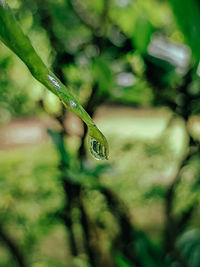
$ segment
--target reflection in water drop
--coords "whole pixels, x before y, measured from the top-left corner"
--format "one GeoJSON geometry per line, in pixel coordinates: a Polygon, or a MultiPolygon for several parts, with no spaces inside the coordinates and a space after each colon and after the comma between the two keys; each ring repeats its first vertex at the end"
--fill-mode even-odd
{"type": "Polygon", "coordinates": [[[70,100],[69,104],[71,105],[69,106],[73,108],[76,107],[76,103],[74,101],[70,100]]]}
{"type": "Polygon", "coordinates": [[[106,158],[106,150],[104,146],[95,139],[94,138],[90,136],[89,139],[89,145],[90,151],[93,157],[97,160],[105,160],[106,158]]]}
{"type": "Polygon", "coordinates": [[[47,75],[49,80],[52,82],[55,87],[60,88],[61,88],[60,84],[58,82],[55,78],[50,75],[47,75]]]}

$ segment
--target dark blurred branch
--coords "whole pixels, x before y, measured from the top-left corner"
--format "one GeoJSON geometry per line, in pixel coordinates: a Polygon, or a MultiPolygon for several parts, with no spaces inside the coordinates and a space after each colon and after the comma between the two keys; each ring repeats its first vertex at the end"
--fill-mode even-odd
{"type": "MultiPolygon", "coordinates": [[[[172,226],[174,224],[173,219],[173,214],[172,216],[173,209],[173,205],[175,194],[175,192],[176,188],[181,181],[181,173],[184,167],[188,164],[192,157],[198,154],[199,154],[199,149],[194,149],[190,147],[189,151],[188,152],[183,159],[179,167],[175,177],[170,185],[167,190],[166,195],[166,212],[168,224],[172,226]]],[[[192,140],[192,137],[189,139],[192,140]]]]}
{"type": "Polygon", "coordinates": [[[181,233],[185,230],[188,225],[188,223],[192,217],[193,214],[195,210],[196,210],[198,205],[198,201],[194,201],[179,217],[177,220],[177,228],[179,233],[181,233]]]}
{"type": "Polygon", "coordinates": [[[76,195],[80,193],[79,192],[80,188],[76,185],[70,182],[68,178],[66,177],[62,177],[63,182],[63,186],[65,193],[66,198],[65,203],[64,209],[63,210],[63,214],[62,218],[65,225],[69,231],[69,236],[71,252],[73,256],[77,256],[79,254],[78,251],[74,233],[73,230],[72,209],[73,210],[76,200],[76,195]]]}
{"type": "MultiPolygon", "coordinates": [[[[74,184],[72,183],[67,171],[69,170],[70,166],[70,157],[65,147],[64,136],[65,138],[65,132],[64,125],[61,131],[62,132],[55,132],[51,130],[48,130],[49,135],[51,136],[52,140],[56,147],[57,152],[59,153],[60,159],[58,168],[59,168],[61,175],[60,173],[60,178],[62,182],[64,193],[65,191],[65,198],[63,210],[61,212],[61,217],[63,221],[64,224],[68,230],[69,236],[69,241],[72,255],[77,256],[78,252],[75,237],[73,230],[72,212],[77,193],[79,191],[78,187],[74,184]]],[[[61,123],[62,125],[62,120],[61,123]]]]}
{"type": "Polygon", "coordinates": [[[184,167],[186,166],[193,155],[194,154],[188,153],[182,161],[180,165],[176,175],[174,179],[168,188],[166,193],[165,200],[165,209],[166,219],[165,238],[165,250],[166,252],[173,251],[175,246],[175,241],[177,237],[177,231],[178,231],[177,227],[177,223],[176,219],[173,214],[174,205],[175,191],[177,186],[180,182],[181,180],[181,173],[184,167]]]}
{"type": "MultiPolygon", "coordinates": [[[[186,259],[185,260],[176,246],[176,240],[179,234],[183,232],[188,224],[188,223],[191,218],[193,213],[197,206],[198,202],[194,202],[186,211],[181,214],[176,216],[173,214],[174,208],[174,202],[176,195],[176,189],[180,182],[181,182],[182,174],[181,174],[185,166],[187,166],[192,158],[197,155],[198,155],[200,151],[199,147],[199,143],[194,140],[192,136],[191,136],[187,127],[187,121],[185,121],[186,126],[186,130],[189,136],[189,145],[188,152],[182,160],[175,177],[171,184],[169,186],[166,193],[165,202],[165,209],[166,221],[164,241],[164,249],[166,253],[169,253],[181,262],[183,266],[189,266],[186,259]]],[[[190,117],[185,113],[183,117],[188,118],[190,117]]]]}
{"type": "MultiPolygon", "coordinates": [[[[180,103],[177,107],[177,111],[178,115],[182,116],[184,119],[187,124],[189,118],[191,115],[192,110],[190,109],[190,105],[187,104],[191,103],[192,97],[191,99],[191,94],[189,94],[188,89],[188,87],[191,83],[193,79],[193,68],[190,68],[186,74],[184,78],[184,82],[182,84],[178,89],[178,92],[182,95],[182,99],[181,104],[180,103]]],[[[190,137],[192,140],[192,137],[189,132],[186,124],[186,130],[187,130],[190,137]]]]}
{"type": "MultiPolygon", "coordinates": [[[[94,245],[93,238],[92,236],[94,232],[94,225],[91,221],[87,212],[83,204],[82,195],[82,191],[85,189],[78,183],[74,182],[69,175],[69,171],[70,167],[69,162],[70,157],[65,147],[64,140],[65,134],[60,133],[56,133],[58,140],[54,137],[53,140],[56,145],[58,151],[60,155],[60,161],[59,168],[61,172],[61,179],[63,187],[65,193],[65,197],[64,206],[61,217],[69,233],[69,237],[71,252],[73,256],[77,256],[79,254],[77,241],[75,237],[75,234],[73,230],[73,223],[74,225],[72,213],[75,207],[80,210],[81,217],[80,222],[84,233],[83,238],[84,245],[90,262],[92,266],[96,267],[101,266],[98,262],[99,254],[99,250],[97,245],[98,244],[94,245]]],[[[53,137],[53,134],[50,135],[53,137]]]]}
{"type": "Polygon", "coordinates": [[[143,266],[141,262],[136,253],[131,245],[132,244],[134,243],[134,228],[130,218],[131,217],[128,208],[114,192],[108,188],[104,186],[100,185],[98,189],[104,196],[106,200],[108,208],[117,220],[117,222],[119,225],[120,231],[117,238],[116,239],[115,245],[120,252],[122,252],[125,257],[131,262],[138,267],[142,267],[143,266]]]}
{"type": "Polygon", "coordinates": [[[6,245],[14,259],[16,260],[17,264],[21,267],[28,267],[28,265],[26,261],[24,253],[22,252],[20,248],[12,238],[8,235],[3,227],[3,226],[0,222],[0,238],[5,245],[6,245]]]}
{"type": "Polygon", "coordinates": [[[100,248],[99,247],[98,237],[95,224],[91,219],[88,213],[87,212],[83,202],[83,198],[80,194],[79,203],[79,204],[81,215],[81,222],[83,229],[85,237],[84,239],[85,243],[85,248],[86,246],[87,251],[90,261],[92,267],[101,267],[102,265],[100,260],[101,252],[100,248]]]}

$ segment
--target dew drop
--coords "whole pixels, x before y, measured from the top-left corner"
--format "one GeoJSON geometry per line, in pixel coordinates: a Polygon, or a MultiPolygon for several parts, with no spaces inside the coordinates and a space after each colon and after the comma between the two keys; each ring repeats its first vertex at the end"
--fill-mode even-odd
{"type": "Polygon", "coordinates": [[[55,78],[50,75],[47,75],[48,78],[52,83],[55,87],[60,88],[61,88],[60,84],[58,82],[55,78]]]}
{"type": "Polygon", "coordinates": [[[106,154],[106,150],[104,146],[99,142],[95,139],[93,137],[89,136],[89,145],[90,151],[93,157],[97,160],[103,160],[107,159],[106,154]]]}
{"type": "Polygon", "coordinates": [[[70,107],[74,108],[75,106],[76,108],[76,103],[74,101],[70,100],[69,103],[70,107]]]}

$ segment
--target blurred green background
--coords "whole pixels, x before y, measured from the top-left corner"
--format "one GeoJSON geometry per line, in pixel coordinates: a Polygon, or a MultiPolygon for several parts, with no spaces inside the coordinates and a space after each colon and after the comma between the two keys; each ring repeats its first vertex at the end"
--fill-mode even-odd
{"type": "Polygon", "coordinates": [[[33,79],[26,67],[6,46],[0,43],[0,267],[103,267],[200,267],[200,261],[200,140],[199,136],[200,132],[200,4],[198,0],[56,0],[7,0],[24,31],[29,37],[35,49],[44,61],[64,83],[68,85],[108,139],[110,150],[110,161],[95,161],[88,151],[86,128],[78,118],[64,108],[58,98],[33,79]]]}

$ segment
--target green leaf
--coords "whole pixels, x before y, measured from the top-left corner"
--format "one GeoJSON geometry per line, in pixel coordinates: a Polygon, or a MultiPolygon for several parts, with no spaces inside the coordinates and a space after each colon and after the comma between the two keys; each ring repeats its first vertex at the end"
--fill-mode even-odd
{"type": "Polygon", "coordinates": [[[148,45],[149,45],[151,36],[153,32],[154,29],[152,25],[146,17],[146,16],[143,15],[138,17],[135,26],[135,28],[132,40],[133,40],[133,43],[136,47],[141,53],[146,53],[148,45]]]}
{"type": "Polygon", "coordinates": [[[192,52],[196,59],[199,60],[200,58],[200,5],[198,0],[169,0],[180,28],[184,35],[188,43],[192,50],[192,52]]]}
{"type": "Polygon", "coordinates": [[[130,264],[124,257],[121,253],[118,253],[116,257],[115,256],[115,261],[118,267],[134,267],[134,265],[130,264]]]}
{"type": "Polygon", "coordinates": [[[200,266],[200,252],[199,254],[200,248],[200,233],[199,229],[192,229],[185,232],[178,238],[177,245],[179,248],[182,254],[187,260],[189,264],[189,266],[196,267],[200,266]]]}
{"type": "Polygon", "coordinates": [[[90,140],[90,150],[93,156],[97,159],[108,159],[108,144],[106,139],[102,133],[99,130],[89,115],[84,109],[78,102],[67,87],[46,67],[42,60],[36,52],[33,47],[29,39],[23,32],[20,26],[17,22],[12,12],[7,4],[5,0],[0,0],[0,40],[7,46],[17,55],[18,55],[27,66],[35,79],[39,81],[51,91],[60,98],[60,99],[67,108],[78,116],[87,124],[89,132],[90,137],[92,138],[92,143],[90,140]]]}
{"type": "Polygon", "coordinates": [[[96,58],[93,65],[93,74],[95,78],[99,85],[100,93],[106,95],[111,87],[113,82],[113,77],[112,72],[107,61],[105,59],[101,58],[96,58]]]}

